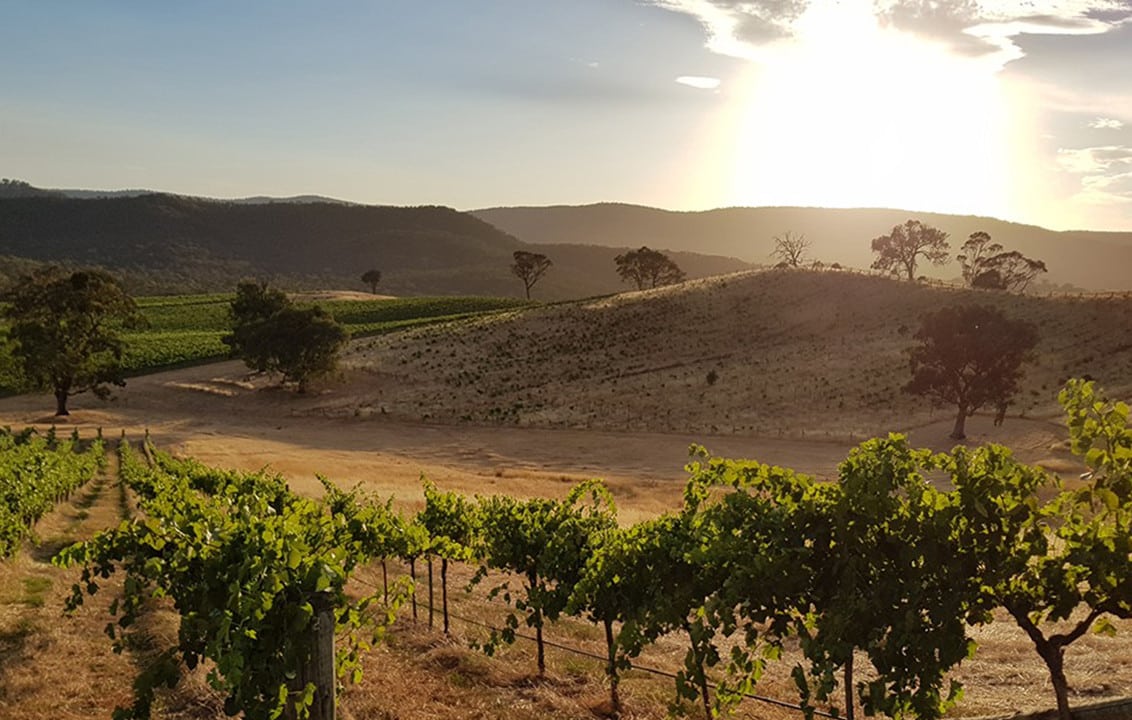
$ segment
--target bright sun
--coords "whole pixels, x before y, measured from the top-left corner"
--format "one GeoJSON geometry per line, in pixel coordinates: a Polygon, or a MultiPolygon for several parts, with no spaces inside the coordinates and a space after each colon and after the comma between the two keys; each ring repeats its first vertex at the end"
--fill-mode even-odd
{"type": "Polygon", "coordinates": [[[893,207],[1000,216],[1009,214],[1009,142],[1006,104],[997,74],[985,62],[951,55],[946,49],[880,26],[867,4],[826,3],[800,20],[796,38],[767,49],[765,60],[753,66],[737,134],[732,202],[741,205],[803,205],[837,207],[893,207]]]}

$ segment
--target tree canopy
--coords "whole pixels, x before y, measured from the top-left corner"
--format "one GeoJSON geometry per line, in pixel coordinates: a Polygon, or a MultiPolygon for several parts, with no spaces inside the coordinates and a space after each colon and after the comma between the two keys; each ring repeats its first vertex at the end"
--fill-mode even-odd
{"type": "Polygon", "coordinates": [[[372,295],[377,293],[377,285],[381,280],[382,274],[379,270],[371,269],[363,273],[361,277],[362,282],[370,286],[372,295]]]}
{"type": "Polygon", "coordinates": [[[638,250],[631,251],[615,256],[615,262],[618,274],[623,281],[634,280],[639,290],[682,282],[685,278],[685,273],[664,253],[643,246],[638,250]]]}
{"type": "Polygon", "coordinates": [[[971,235],[962,247],[962,251],[956,257],[962,268],[964,281],[972,288],[995,289],[1023,293],[1037,275],[1048,271],[1044,262],[1026,257],[1017,251],[1005,251],[1001,244],[992,242],[989,234],[979,231],[971,235]]]}
{"type": "Polygon", "coordinates": [[[10,324],[8,335],[23,380],[30,389],[53,391],[56,401],[56,416],[69,415],[67,403],[69,397],[89,391],[101,398],[109,397],[109,385],[125,386],[121,364],[124,347],[120,334],[122,330],[140,327],[144,322],[134,302],[120,287],[113,277],[102,271],[90,270],[65,273],[57,268],[47,267],[21,279],[4,297],[8,304],[3,313],[10,324]]]}
{"type": "Polygon", "coordinates": [[[788,231],[773,238],[775,246],[770,256],[777,258],[781,265],[797,268],[801,267],[811,246],[804,234],[800,236],[788,231]]]}
{"type": "Polygon", "coordinates": [[[306,391],[311,380],[328,374],[336,367],[337,355],[348,338],[346,331],[326,312],[318,307],[296,308],[282,292],[267,285],[247,281],[240,283],[230,309],[233,331],[222,339],[231,349],[233,356],[243,359],[246,365],[257,372],[281,373],[285,382],[295,382],[299,393],[306,391]]]}
{"type": "Polygon", "coordinates": [[[1023,363],[1029,360],[1038,340],[1037,328],[1029,322],[1009,319],[998,309],[985,306],[948,306],[924,316],[915,337],[921,344],[910,350],[912,379],[904,388],[905,392],[925,396],[957,408],[956,422],[950,437],[957,440],[965,439],[965,419],[978,410],[991,405],[998,407],[1002,413],[1019,389],[1023,363]]]}
{"type": "Polygon", "coordinates": [[[543,254],[518,250],[513,253],[513,263],[511,267],[512,273],[522,280],[525,287],[526,297],[529,301],[531,289],[552,265],[552,261],[543,254]]]}
{"type": "Polygon", "coordinates": [[[910,219],[902,225],[894,226],[889,234],[875,238],[871,243],[872,251],[877,254],[871,268],[896,275],[904,274],[908,280],[915,280],[918,262],[921,257],[934,264],[941,265],[947,262],[949,258],[948,234],[938,229],[929,226],[917,220],[910,219]]]}

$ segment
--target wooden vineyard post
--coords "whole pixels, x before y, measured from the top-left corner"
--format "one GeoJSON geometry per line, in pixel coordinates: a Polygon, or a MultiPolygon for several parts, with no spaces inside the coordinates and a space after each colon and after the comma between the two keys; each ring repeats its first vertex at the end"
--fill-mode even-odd
{"type": "MultiPolygon", "coordinates": [[[[336,706],[335,623],[333,599],[326,593],[317,593],[310,599],[314,614],[306,635],[306,647],[297,676],[294,689],[302,693],[308,684],[313,684],[315,689],[312,703],[309,709],[308,720],[335,720],[336,706]]],[[[297,720],[298,714],[290,699],[285,708],[284,717],[288,720],[297,720]]]]}

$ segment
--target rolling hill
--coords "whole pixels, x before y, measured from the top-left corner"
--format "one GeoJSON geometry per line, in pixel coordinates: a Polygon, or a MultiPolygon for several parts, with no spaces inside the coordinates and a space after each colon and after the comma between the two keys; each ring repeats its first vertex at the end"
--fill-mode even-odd
{"type": "Polygon", "coordinates": [[[1061,417],[1054,399],[1066,378],[1090,375],[1118,397],[1132,391],[1132,295],[1061,297],[1022,296],[902,282],[890,278],[835,271],[771,270],[711,278],[654,290],[512,312],[459,325],[436,326],[356,343],[347,364],[358,371],[340,406],[323,410],[345,414],[377,413],[418,420],[653,431],[830,438],[863,437],[953,418],[953,409],[931,410],[928,401],[900,392],[909,377],[906,349],[912,346],[921,315],[945,305],[975,302],[1001,307],[1008,316],[1034,321],[1041,335],[1036,364],[1029,369],[1010,415],[1061,417]]]}
{"type": "MultiPolygon", "coordinates": [[[[1044,280],[1057,285],[1067,284],[1090,290],[1132,290],[1132,232],[1060,232],[990,218],[884,209],[840,209],[780,207],[719,209],[700,212],[676,212],[625,204],[598,204],[585,206],[507,207],[476,210],[473,214],[524,241],[536,244],[582,242],[604,245],[635,246],[645,245],[732,256],[757,264],[772,264],[773,237],[788,231],[806,236],[812,243],[811,256],[827,264],[837,263],[850,267],[866,268],[873,262],[869,241],[912,217],[950,233],[953,254],[970,234],[982,229],[1007,248],[1044,261],[1050,270],[1044,280]]],[[[925,266],[921,271],[930,277],[953,278],[961,274],[957,262],[941,267],[925,266]]]]}
{"type": "MultiPolygon", "coordinates": [[[[371,267],[383,271],[381,291],[398,295],[451,294],[514,296],[522,292],[522,285],[510,272],[513,251],[530,246],[471,215],[443,207],[393,207],[314,202],[238,203],[153,194],[95,199],[72,199],[53,195],[0,198],[0,252],[13,258],[6,266],[26,267],[28,261],[102,266],[122,274],[132,290],[140,293],[228,291],[242,277],[256,277],[292,288],[363,287],[359,276],[371,267]]],[[[534,291],[537,299],[564,299],[614,292],[623,289],[611,259],[618,251],[608,247],[539,246],[555,265],[534,291]]],[[[736,259],[683,253],[672,256],[692,278],[749,267],[736,259]]]]}

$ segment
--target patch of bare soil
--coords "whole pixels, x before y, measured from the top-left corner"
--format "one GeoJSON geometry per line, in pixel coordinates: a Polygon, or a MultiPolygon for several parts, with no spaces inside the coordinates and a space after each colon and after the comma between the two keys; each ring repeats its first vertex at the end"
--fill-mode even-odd
{"type": "Polygon", "coordinates": [[[349,290],[322,290],[320,291],[313,291],[289,293],[291,299],[298,302],[313,302],[335,300],[382,300],[395,299],[396,296],[349,290]]]}

